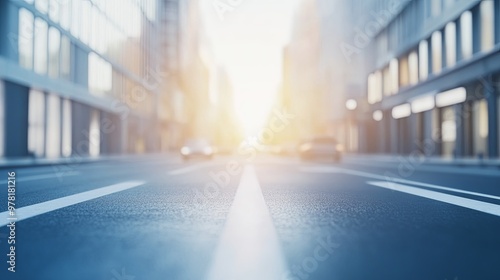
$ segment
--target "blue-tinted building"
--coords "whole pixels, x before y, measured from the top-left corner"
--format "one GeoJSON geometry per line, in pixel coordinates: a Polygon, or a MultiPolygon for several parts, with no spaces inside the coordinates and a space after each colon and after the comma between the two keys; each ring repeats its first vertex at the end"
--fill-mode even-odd
{"type": "Polygon", "coordinates": [[[170,20],[168,11],[177,1],[149,0],[0,0],[0,154],[4,157],[50,157],[93,156],[109,154],[159,151],[168,136],[160,131],[169,125],[168,114],[159,114],[169,109],[168,88],[169,72],[175,65],[174,59],[167,59],[167,52],[174,53],[176,42],[168,42],[173,36],[168,32],[166,24],[170,20]]]}
{"type": "Polygon", "coordinates": [[[446,157],[499,157],[500,27],[500,0],[426,0],[400,1],[374,0],[374,11],[361,29],[373,40],[366,46],[367,58],[366,70],[367,116],[360,121],[360,131],[366,141],[361,146],[364,151],[407,154],[420,150],[446,157]],[[380,29],[375,28],[380,22],[380,29]]]}
{"type": "Polygon", "coordinates": [[[321,43],[320,50],[325,93],[335,97],[335,102],[331,106],[333,131],[344,135],[343,139],[349,150],[363,153],[416,154],[423,152],[427,155],[464,158],[477,157],[499,158],[500,26],[500,0],[315,0],[321,17],[321,43]],[[356,100],[358,106],[352,111],[338,109],[349,99],[356,100]]]}

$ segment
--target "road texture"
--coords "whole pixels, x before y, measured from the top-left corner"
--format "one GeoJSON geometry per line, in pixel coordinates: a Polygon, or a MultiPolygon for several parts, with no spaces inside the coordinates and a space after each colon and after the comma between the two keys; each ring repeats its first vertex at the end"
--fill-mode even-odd
{"type": "Polygon", "coordinates": [[[218,280],[385,279],[500,279],[500,171],[492,169],[431,166],[424,162],[417,164],[360,164],[347,161],[339,164],[324,162],[302,162],[294,158],[260,157],[250,160],[221,156],[214,160],[182,162],[178,157],[150,156],[92,163],[8,169],[2,170],[0,237],[1,266],[0,279],[46,280],[91,279],[115,280],[196,279],[218,280]],[[15,273],[8,271],[10,250],[7,203],[7,180],[9,171],[16,171],[15,214],[15,273]]]}

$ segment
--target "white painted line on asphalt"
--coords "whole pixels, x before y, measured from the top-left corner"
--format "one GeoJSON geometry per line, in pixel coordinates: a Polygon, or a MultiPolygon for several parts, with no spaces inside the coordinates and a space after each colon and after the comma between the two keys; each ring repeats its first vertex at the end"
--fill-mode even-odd
{"type": "Polygon", "coordinates": [[[401,184],[384,181],[374,182],[366,182],[371,185],[392,190],[406,193],[442,202],[486,213],[491,214],[496,216],[500,216],[500,205],[479,201],[443,193],[428,190],[410,186],[401,184]]]}
{"type": "MultiPolygon", "coordinates": [[[[23,177],[22,174],[17,174],[16,181],[17,182],[35,181],[36,180],[47,179],[64,177],[69,176],[75,176],[80,174],[80,172],[76,171],[72,171],[70,172],[66,172],[63,174],[47,174],[35,175],[23,177]]],[[[1,180],[3,181],[0,181],[0,184],[5,184],[9,181],[5,180],[1,180]]]]}
{"type": "Polygon", "coordinates": [[[0,228],[12,221],[17,222],[66,207],[101,197],[136,187],[143,185],[146,182],[140,181],[130,181],[116,184],[84,192],[60,198],[19,208],[15,210],[15,215],[16,219],[10,219],[9,212],[7,211],[0,213],[0,228]]]}
{"type": "Polygon", "coordinates": [[[240,183],[232,205],[210,270],[207,280],[276,280],[287,279],[284,259],[275,229],[266,204],[253,166],[246,166],[242,175],[240,183]]]}
{"type": "Polygon", "coordinates": [[[322,173],[341,173],[378,180],[382,180],[407,184],[424,187],[435,189],[464,194],[493,199],[500,200],[500,196],[491,195],[487,194],[469,191],[453,188],[432,184],[391,177],[384,176],[365,172],[353,170],[343,168],[320,166],[322,167],[307,167],[300,169],[305,172],[322,173]]]}
{"type": "Polygon", "coordinates": [[[178,175],[188,173],[204,167],[210,165],[207,163],[198,163],[200,164],[196,164],[181,168],[173,170],[169,172],[168,171],[168,175],[178,175]]]}

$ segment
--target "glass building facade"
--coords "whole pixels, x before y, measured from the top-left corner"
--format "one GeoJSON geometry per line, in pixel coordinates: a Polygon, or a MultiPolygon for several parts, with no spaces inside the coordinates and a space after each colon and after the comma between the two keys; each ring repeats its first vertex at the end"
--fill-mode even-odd
{"type": "Polygon", "coordinates": [[[127,153],[156,151],[160,148],[159,129],[162,120],[158,119],[158,104],[164,100],[166,71],[168,62],[163,50],[166,38],[164,22],[168,0],[7,0],[0,2],[0,99],[0,110],[2,122],[0,129],[1,155],[5,157],[44,157],[93,156],[116,153],[127,153]]]}
{"type": "Polygon", "coordinates": [[[359,147],[362,151],[376,153],[409,154],[420,151],[425,143],[433,143],[432,155],[450,157],[499,158],[499,133],[500,49],[500,0],[426,0],[404,1],[372,0],[376,8],[372,15],[382,14],[397,2],[401,9],[392,15],[385,25],[373,36],[373,40],[366,49],[367,55],[377,57],[369,63],[366,75],[366,102],[368,106],[364,114],[370,116],[359,122],[359,130],[369,142],[378,141],[378,143],[359,147]],[[394,110],[405,104],[411,104],[411,111],[398,118],[393,117],[394,110]],[[383,112],[383,118],[372,119],[373,112],[383,112]],[[391,44],[383,44],[379,41],[387,41],[391,44]]]}

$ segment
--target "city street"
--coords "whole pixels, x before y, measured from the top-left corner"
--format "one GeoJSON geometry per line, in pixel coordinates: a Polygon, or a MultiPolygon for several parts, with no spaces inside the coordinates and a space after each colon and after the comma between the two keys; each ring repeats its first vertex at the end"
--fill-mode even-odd
{"type": "Polygon", "coordinates": [[[490,280],[500,280],[500,0],[211,0],[0,0],[0,123],[0,280],[490,280]]]}
{"type": "MultiPolygon", "coordinates": [[[[220,156],[211,161],[183,161],[176,155],[127,157],[91,163],[3,169],[0,180],[6,185],[9,171],[16,171],[15,209],[17,220],[15,227],[15,274],[7,274],[8,235],[8,212],[1,212],[0,244],[3,267],[0,279],[34,279],[41,280],[70,279],[141,280],[170,279],[243,280],[348,279],[500,279],[500,208],[499,169],[435,166],[424,163],[404,168],[395,164],[371,162],[360,164],[348,159],[338,164],[327,162],[302,162],[296,158],[261,155],[254,159],[220,156]]],[[[6,209],[7,192],[3,190],[1,198],[2,209],[6,209]]]]}

